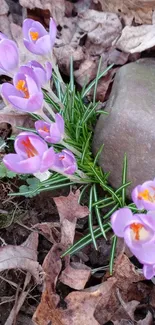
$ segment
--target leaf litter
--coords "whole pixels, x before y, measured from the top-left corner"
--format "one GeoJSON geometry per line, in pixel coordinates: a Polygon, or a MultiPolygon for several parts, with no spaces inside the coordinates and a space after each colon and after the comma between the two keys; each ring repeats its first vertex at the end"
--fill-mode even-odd
{"type": "MultiPolygon", "coordinates": [[[[33,228],[46,238],[53,245],[47,254],[41,267],[37,259],[37,252],[38,236],[36,232],[32,232],[25,243],[18,246],[8,245],[0,248],[0,261],[1,271],[6,269],[19,268],[27,272],[27,278],[30,273],[38,284],[42,281],[41,272],[43,272],[43,290],[40,303],[32,318],[36,325],[48,325],[50,321],[54,325],[78,325],[82,322],[86,325],[102,325],[109,321],[116,325],[121,324],[131,324],[148,325],[153,323],[152,308],[155,308],[154,295],[154,287],[145,283],[143,277],[125,254],[121,253],[115,261],[113,274],[110,278],[108,271],[101,278],[99,285],[90,285],[93,276],[91,268],[88,262],[84,263],[77,254],[76,260],[68,256],[62,259],[61,254],[75,241],[77,219],[86,217],[89,212],[88,207],[79,205],[78,200],[80,192],[76,191],[75,193],[71,192],[67,197],[61,196],[54,199],[61,220],[55,224],[51,222],[39,223],[33,228]],[[137,311],[141,308],[145,309],[144,317],[140,319],[136,318],[137,311]],[[58,289],[61,285],[65,292],[61,294],[58,289]],[[150,301],[145,300],[149,295],[150,301]]],[[[109,63],[114,63],[115,67],[101,79],[98,85],[97,96],[103,102],[118,66],[137,59],[137,56],[155,45],[154,28],[154,17],[153,12],[155,1],[135,0],[137,1],[99,0],[78,2],[75,6],[63,0],[55,1],[32,1],[20,0],[21,6],[32,9],[36,7],[50,12],[60,27],[54,53],[60,68],[65,74],[69,75],[69,57],[73,55],[75,80],[81,86],[91,81],[96,75],[100,56],[102,56],[101,72],[109,63]],[[77,15],[71,15],[75,11],[77,15]]],[[[8,17],[8,7],[3,0],[3,11],[0,17],[7,25],[3,24],[4,32],[17,41],[18,45],[22,50],[21,62],[28,58],[28,53],[22,44],[21,27],[11,23],[8,17]]],[[[17,297],[16,306],[16,313],[14,306],[5,325],[12,324],[19,311],[24,300],[29,291],[24,284],[22,293],[17,297]]],[[[16,117],[13,111],[11,117],[6,115],[11,113],[3,110],[0,121],[12,124],[15,133],[16,125],[21,125],[21,119],[25,124],[24,116],[16,117]]]]}

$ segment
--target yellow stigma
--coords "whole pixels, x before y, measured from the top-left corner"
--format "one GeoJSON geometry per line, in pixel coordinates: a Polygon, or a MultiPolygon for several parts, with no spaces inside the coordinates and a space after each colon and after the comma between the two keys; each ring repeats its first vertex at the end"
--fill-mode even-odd
{"type": "Polygon", "coordinates": [[[29,93],[27,87],[25,87],[25,81],[23,80],[19,80],[17,84],[16,85],[16,89],[22,91],[23,92],[25,96],[23,97],[28,98],[29,98],[29,93]]]}
{"type": "Polygon", "coordinates": [[[39,36],[39,33],[38,32],[34,32],[30,31],[30,35],[32,40],[34,41],[38,40],[39,36]]]}

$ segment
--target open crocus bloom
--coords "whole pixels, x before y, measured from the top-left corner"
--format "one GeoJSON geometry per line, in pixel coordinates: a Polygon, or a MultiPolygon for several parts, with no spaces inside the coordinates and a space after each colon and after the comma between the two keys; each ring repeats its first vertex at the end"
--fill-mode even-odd
{"type": "Polygon", "coordinates": [[[30,72],[31,69],[29,67],[29,72],[26,73],[28,74],[20,73],[20,72],[15,75],[13,81],[13,85],[9,83],[4,83],[1,88],[1,94],[3,98],[6,102],[11,104],[14,107],[23,111],[30,112],[35,112],[41,109],[43,104],[43,94],[40,88],[37,84],[33,77],[33,71],[30,72]]]}
{"type": "Polygon", "coordinates": [[[29,51],[35,54],[41,55],[45,55],[49,53],[51,50],[54,44],[56,38],[57,28],[56,30],[56,25],[53,19],[51,17],[50,19],[49,34],[46,30],[41,23],[38,22],[31,19],[25,19],[23,23],[23,28],[24,44],[29,51]]]}
{"type": "Polygon", "coordinates": [[[71,175],[75,173],[77,169],[76,159],[75,158],[74,154],[70,151],[66,149],[65,149],[58,153],[57,152],[56,157],[55,162],[52,168],[53,170],[62,174],[66,174],[71,175]]]}
{"type": "Polygon", "coordinates": [[[155,212],[151,211],[146,214],[137,214],[133,215],[130,209],[126,208],[122,208],[114,213],[111,217],[111,222],[112,228],[117,237],[124,237],[126,245],[130,248],[131,252],[135,255],[142,264],[155,264],[155,253],[154,255],[155,249],[155,212]]]}
{"type": "Polygon", "coordinates": [[[17,46],[15,42],[11,40],[8,39],[4,34],[0,33],[0,73],[3,74],[3,73],[6,74],[6,72],[14,72],[16,68],[17,69],[19,62],[19,55],[17,46]]]}
{"type": "Polygon", "coordinates": [[[142,185],[138,185],[132,192],[132,199],[135,204],[136,205],[138,209],[155,210],[155,180],[151,181],[144,182],[142,185]]]}
{"type": "Polygon", "coordinates": [[[55,144],[60,143],[64,136],[64,121],[61,115],[57,113],[56,115],[55,113],[55,122],[48,123],[41,120],[35,122],[35,127],[40,136],[42,136],[47,142],[55,144]]]}
{"type": "Polygon", "coordinates": [[[17,173],[24,174],[36,173],[41,172],[41,173],[48,170],[53,164],[55,160],[55,153],[53,149],[53,148],[48,149],[48,147],[45,141],[38,136],[33,133],[27,132],[23,132],[17,136],[14,143],[15,152],[17,153],[13,154],[8,154],[4,156],[3,161],[5,165],[8,169],[17,173]]]}

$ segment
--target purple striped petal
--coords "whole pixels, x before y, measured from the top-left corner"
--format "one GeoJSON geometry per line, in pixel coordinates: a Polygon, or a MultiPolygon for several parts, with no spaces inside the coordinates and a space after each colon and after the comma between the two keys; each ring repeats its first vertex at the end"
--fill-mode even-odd
{"type": "Polygon", "coordinates": [[[15,96],[23,97],[23,94],[15,88],[12,84],[8,83],[3,83],[1,89],[1,93],[2,97],[6,99],[9,103],[10,101],[10,95],[15,96]]]}
{"type": "Polygon", "coordinates": [[[39,120],[35,122],[35,128],[40,136],[42,136],[46,141],[46,137],[49,137],[50,131],[50,123],[44,122],[43,120],[39,120]]]}
{"type": "Polygon", "coordinates": [[[34,20],[30,19],[25,19],[23,23],[23,27],[22,25],[23,31],[23,38],[27,39],[28,41],[29,39],[29,29],[32,27],[34,20]]]}
{"type": "Polygon", "coordinates": [[[42,108],[43,104],[43,94],[42,92],[38,92],[38,93],[30,97],[27,102],[27,107],[26,111],[29,112],[36,112],[42,108]]]}
{"type": "Polygon", "coordinates": [[[135,247],[130,248],[131,251],[139,261],[142,264],[148,264],[150,265],[155,264],[155,244],[154,242],[150,242],[143,245],[135,247]]]}

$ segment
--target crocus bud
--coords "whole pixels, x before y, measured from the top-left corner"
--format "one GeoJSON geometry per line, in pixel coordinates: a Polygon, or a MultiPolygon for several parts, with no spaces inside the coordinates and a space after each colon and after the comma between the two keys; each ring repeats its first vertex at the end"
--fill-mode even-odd
{"type": "Polygon", "coordinates": [[[52,75],[52,66],[50,62],[46,62],[44,68],[39,62],[32,60],[34,61],[29,61],[27,64],[27,66],[31,68],[35,74],[38,82],[38,85],[39,83],[41,87],[47,84],[49,81],[52,75]]]}
{"type": "Polygon", "coordinates": [[[19,57],[18,48],[15,42],[11,40],[8,39],[4,34],[0,33],[0,71],[1,75],[3,73],[15,71],[15,69],[17,69],[19,62],[19,57]]]}
{"type": "Polygon", "coordinates": [[[41,120],[36,121],[35,123],[35,127],[40,136],[42,136],[47,142],[55,144],[60,143],[64,136],[64,121],[61,115],[57,113],[56,115],[55,113],[55,122],[48,123],[41,120]]]}
{"type": "Polygon", "coordinates": [[[31,52],[35,54],[41,55],[45,55],[49,53],[50,53],[55,41],[57,32],[56,25],[53,19],[52,18],[50,19],[49,34],[46,30],[41,23],[38,22],[31,19],[25,19],[23,23],[23,29],[24,43],[27,49],[31,52]]]}

